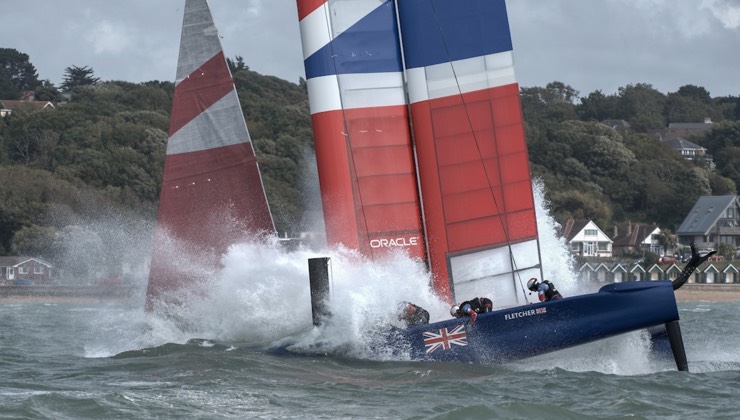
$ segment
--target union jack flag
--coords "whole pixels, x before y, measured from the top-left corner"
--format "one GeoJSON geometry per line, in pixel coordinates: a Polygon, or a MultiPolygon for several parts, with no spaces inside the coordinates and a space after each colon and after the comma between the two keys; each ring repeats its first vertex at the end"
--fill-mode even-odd
{"type": "Polygon", "coordinates": [[[438,333],[434,332],[424,332],[424,344],[426,347],[426,353],[430,353],[440,348],[444,350],[449,350],[454,345],[463,346],[467,346],[467,339],[464,327],[464,325],[459,325],[450,330],[446,328],[439,329],[438,333]]]}

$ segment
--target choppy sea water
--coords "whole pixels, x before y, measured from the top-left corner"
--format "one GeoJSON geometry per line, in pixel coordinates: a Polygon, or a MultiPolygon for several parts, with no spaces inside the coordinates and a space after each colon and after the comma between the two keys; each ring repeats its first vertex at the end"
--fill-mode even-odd
{"type": "MultiPolygon", "coordinates": [[[[180,296],[185,305],[145,312],[143,293],[128,302],[105,301],[81,303],[0,302],[0,418],[28,419],[229,418],[297,419],[346,418],[375,419],[437,418],[566,419],[593,418],[702,419],[740,419],[740,302],[687,302],[678,304],[690,372],[677,372],[672,360],[653,358],[647,335],[637,332],[525,360],[497,365],[405,361],[397,352],[383,353],[372,340],[379,327],[393,321],[399,301],[411,301],[429,310],[433,322],[448,316],[449,304],[438,300],[428,288],[429,277],[419,263],[399,255],[369,264],[348,250],[286,251],[274,243],[246,243],[233,245],[221,260],[224,269],[210,277],[202,289],[180,296]],[[331,322],[313,329],[306,260],[318,256],[331,256],[331,322]],[[292,342],[290,353],[271,351],[292,342]]],[[[554,223],[544,209],[541,188],[535,188],[543,270],[565,296],[594,291],[595,285],[580,285],[572,271],[568,247],[557,237],[554,223]]],[[[139,237],[124,231],[120,248],[147,251],[139,237]]],[[[96,255],[90,247],[74,241],[72,255],[96,255]]],[[[172,254],[181,266],[192,266],[193,255],[172,254]]],[[[147,282],[145,272],[136,280],[142,292],[147,282]]],[[[489,261],[481,261],[481,274],[490,270],[489,261]]],[[[495,293],[488,296],[499,306],[495,293]]]]}
{"type": "Polygon", "coordinates": [[[638,333],[507,365],[482,365],[362,359],[340,351],[330,355],[272,354],[252,343],[182,336],[169,342],[139,305],[95,302],[87,303],[0,303],[0,418],[444,418],[740,418],[740,360],[739,303],[679,302],[682,327],[691,373],[677,372],[669,362],[651,361],[638,333]]]}

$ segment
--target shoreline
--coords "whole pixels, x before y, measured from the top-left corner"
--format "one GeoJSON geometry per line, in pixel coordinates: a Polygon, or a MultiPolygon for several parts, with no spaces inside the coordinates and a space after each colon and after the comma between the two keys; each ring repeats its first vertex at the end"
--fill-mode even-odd
{"type": "Polygon", "coordinates": [[[135,299],[131,297],[104,297],[82,296],[43,296],[21,295],[15,296],[0,296],[0,304],[27,303],[69,304],[94,303],[123,302],[133,301],[135,299]]]}
{"type": "Polygon", "coordinates": [[[699,301],[716,302],[727,302],[740,301],[740,284],[736,285],[705,285],[685,285],[675,292],[677,302],[695,302],[699,301]]]}

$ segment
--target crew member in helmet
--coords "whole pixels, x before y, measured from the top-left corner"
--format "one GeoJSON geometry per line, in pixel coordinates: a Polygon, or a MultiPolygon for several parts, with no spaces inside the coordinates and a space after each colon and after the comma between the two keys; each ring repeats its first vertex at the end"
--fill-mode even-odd
{"type": "Polygon", "coordinates": [[[412,327],[420,325],[428,324],[430,316],[428,311],[427,311],[421,307],[409,302],[402,302],[399,313],[398,319],[406,324],[406,327],[412,327]]]}
{"type": "Polygon", "coordinates": [[[541,302],[553,300],[562,298],[562,296],[551,282],[547,280],[539,281],[535,278],[530,278],[527,283],[527,287],[530,291],[538,293],[538,297],[541,302]]]}
{"type": "Polygon", "coordinates": [[[478,314],[492,311],[492,302],[490,299],[483,297],[477,297],[471,300],[463,302],[458,305],[453,305],[450,310],[451,315],[456,318],[466,315],[470,317],[469,324],[474,324],[478,314]]]}

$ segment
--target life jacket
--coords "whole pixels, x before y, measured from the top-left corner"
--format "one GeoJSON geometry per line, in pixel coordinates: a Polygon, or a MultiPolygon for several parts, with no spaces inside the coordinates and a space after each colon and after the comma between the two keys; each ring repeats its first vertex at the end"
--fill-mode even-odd
{"type": "Polygon", "coordinates": [[[470,305],[471,309],[478,313],[478,314],[492,311],[492,302],[490,299],[483,297],[478,297],[469,301],[465,301],[458,306],[462,309],[466,304],[470,305]]]}
{"type": "Polygon", "coordinates": [[[548,301],[554,298],[555,299],[562,298],[562,297],[553,284],[548,280],[544,280],[541,282],[545,284],[549,287],[548,288],[544,293],[546,299],[544,300],[548,301]]]}

